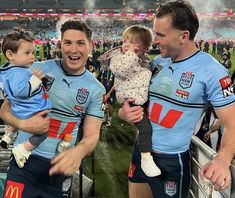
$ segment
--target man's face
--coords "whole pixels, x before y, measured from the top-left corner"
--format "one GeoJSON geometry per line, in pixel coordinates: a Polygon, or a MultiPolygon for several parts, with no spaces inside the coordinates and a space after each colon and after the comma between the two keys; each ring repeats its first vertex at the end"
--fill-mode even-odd
{"type": "Polygon", "coordinates": [[[183,31],[173,28],[171,24],[171,20],[170,16],[164,16],[166,17],[156,18],[155,18],[153,26],[154,42],[155,44],[159,46],[161,54],[162,57],[166,58],[170,57],[171,59],[175,61],[180,58],[181,44],[182,33],[183,31]]]}
{"type": "Polygon", "coordinates": [[[80,74],[84,71],[85,65],[87,61],[89,53],[91,52],[91,43],[87,38],[85,32],[84,32],[77,30],[72,29],[64,32],[61,43],[62,60],[64,69],[70,74],[76,74],[74,75],[80,74]]]}

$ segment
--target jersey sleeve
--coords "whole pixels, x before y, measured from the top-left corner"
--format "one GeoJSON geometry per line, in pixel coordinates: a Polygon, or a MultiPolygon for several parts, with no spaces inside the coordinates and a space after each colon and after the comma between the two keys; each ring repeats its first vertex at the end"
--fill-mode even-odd
{"type": "Polygon", "coordinates": [[[9,78],[8,78],[10,82],[9,83],[9,88],[13,96],[16,97],[26,98],[30,97],[30,93],[31,87],[29,81],[30,78],[32,74],[28,71],[24,72],[23,73],[21,69],[10,74],[9,78]]]}
{"type": "Polygon", "coordinates": [[[235,102],[235,100],[234,89],[233,84],[227,70],[222,66],[218,64],[219,65],[215,65],[215,66],[211,71],[207,72],[207,76],[206,91],[209,102],[210,101],[214,108],[216,108],[223,107],[235,102]]]}
{"type": "Polygon", "coordinates": [[[105,90],[103,86],[102,85],[98,85],[100,86],[95,89],[94,89],[91,100],[86,110],[86,115],[88,115],[96,117],[102,119],[104,116],[104,110],[102,109],[102,105],[104,101],[103,100],[103,95],[105,94],[105,90]]]}

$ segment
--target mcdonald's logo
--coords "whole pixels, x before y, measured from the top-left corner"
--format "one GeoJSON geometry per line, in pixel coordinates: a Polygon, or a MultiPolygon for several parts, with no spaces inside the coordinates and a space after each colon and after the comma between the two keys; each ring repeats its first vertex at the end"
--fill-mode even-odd
{"type": "Polygon", "coordinates": [[[22,193],[24,186],[24,184],[16,182],[14,182],[9,180],[8,179],[7,184],[5,191],[4,198],[20,198],[22,197],[22,193]]]}
{"type": "Polygon", "coordinates": [[[5,197],[10,198],[19,198],[19,191],[18,187],[9,186],[7,189],[5,197]]]}

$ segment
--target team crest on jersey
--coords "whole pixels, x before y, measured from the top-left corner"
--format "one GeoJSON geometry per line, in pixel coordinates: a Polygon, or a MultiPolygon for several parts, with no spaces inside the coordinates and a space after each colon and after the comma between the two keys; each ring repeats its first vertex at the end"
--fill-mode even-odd
{"type": "Polygon", "coordinates": [[[222,90],[224,98],[225,98],[233,94],[234,94],[234,87],[232,83],[231,78],[228,76],[225,77],[219,80],[222,90]]]}
{"type": "Polygon", "coordinates": [[[194,77],[195,76],[191,73],[193,72],[186,72],[182,74],[179,84],[183,89],[186,89],[191,87],[194,77]]]}
{"type": "Polygon", "coordinates": [[[42,81],[44,88],[45,86],[46,91],[50,90],[51,87],[55,79],[51,77],[46,75],[47,76],[43,77],[42,81]]]}
{"type": "Polygon", "coordinates": [[[175,195],[177,191],[177,186],[176,182],[172,181],[166,181],[164,186],[165,188],[165,193],[169,196],[171,197],[175,195]]]}
{"type": "Polygon", "coordinates": [[[89,95],[89,91],[87,89],[83,88],[79,89],[78,90],[78,91],[76,99],[80,104],[84,104],[87,100],[89,95]]]}

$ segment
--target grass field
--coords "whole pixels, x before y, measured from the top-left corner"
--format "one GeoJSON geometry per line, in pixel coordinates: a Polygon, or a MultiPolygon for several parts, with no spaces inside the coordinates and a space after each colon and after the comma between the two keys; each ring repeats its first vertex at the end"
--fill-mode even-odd
{"type": "MultiPolygon", "coordinates": [[[[134,127],[122,121],[118,118],[117,113],[118,106],[116,106],[112,121],[112,125],[108,127],[102,127],[100,140],[94,154],[95,154],[95,197],[104,198],[124,198],[128,197],[127,180],[127,174],[131,157],[132,147],[134,143],[135,137],[135,131],[136,131],[134,127]]],[[[88,164],[88,176],[91,171],[89,163],[88,164]]]]}
{"type": "MultiPolygon", "coordinates": [[[[86,158],[86,173],[90,179],[94,177],[95,187],[95,198],[127,198],[128,196],[127,174],[131,157],[132,147],[134,142],[135,136],[135,127],[124,122],[119,119],[117,113],[120,105],[116,105],[111,126],[107,127],[102,127],[100,140],[94,153],[94,159],[95,175],[91,175],[92,170],[91,162],[91,157],[86,158]]],[[[231,57],[233,67],[230,72],[232,72],[235,68],[235,57],[233,53],[231,57]]],[[[5,58],[2,58],[2,64],[5,62],[5,58]]],[[[219,59],[220,57],[216,54],[215,58],[219,59]]],[[[42,56],[42,51],[40,51],[40,52],[42,56]]],[[[154,56],[150,57],[153,58],[154,56]]]]}

